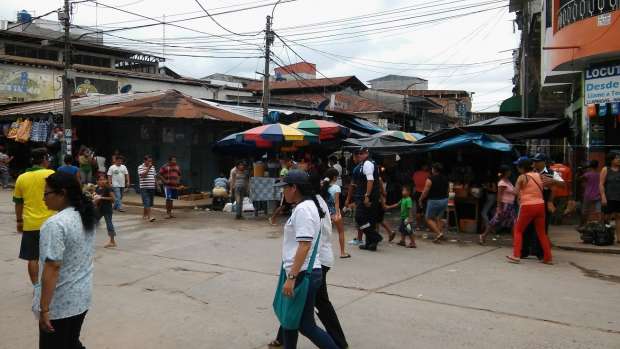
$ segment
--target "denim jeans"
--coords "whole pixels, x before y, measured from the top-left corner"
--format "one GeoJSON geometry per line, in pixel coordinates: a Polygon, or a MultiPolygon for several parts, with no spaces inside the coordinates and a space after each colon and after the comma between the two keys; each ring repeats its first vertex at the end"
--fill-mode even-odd
{"type": "Polygon", "coordinates": [[[485,202],[481,211],[481,216],[484,228],[485,226],[486,228],[489,224],[489,214],[494,205],[496,205],[497,201],[497,195],[498,194],[489,192],[490,193],[487,193],[485,202]]]}
{"type": "Polygon", "coordinates": [[[114,187],[112,188],[115,198],[115,202],[114,200],[113,208],[114,210],[118,210],[122,208],[122,200],[125,188],[121,187],[114,187]]]}
{"type": "Polygon", "coordinates": [[[246,195],[246,191],[247,191],[245,187],[239,187],[234,189],[234,193],[236,202],[237,203],[236,210],[236,217],[238,218],[242,217],[243,209],[243,200],[246,195]]]}
{"type": "MultiPolygon", "coordinates": [[[[322,280],[321,285],[316,295],[315,306],[317,311],[317,315],[323,324],[326,331],[332,338],[336,344],[340,349],[344,349],[349,347],[344,334],[335,310],[329,298],[327,287],[326,276],[330,268],[326,266],[322,266],[322,280]]],[[[280,326],[277,336],[277,341],[283,344],[283,330],[280,326]]]]}
{"type": "Polygon", "coordinates": [[[8,171],[8,169],[0,169],[0,182],[3,188],[7,188],[10,180],[10,175],[8,171]]]}
{"type": "Polygon", "coordinates": [[[108,212],[110,213],[105,213],[99,216],[99,221],[102,217],[105,221],[108,234],[109,237],[113,237],[116,236],[115,229],[112,220],[112,212],[108,212]]]}
{"type": "Polygon", "coordinates": [[[321,349],[339,349],[330,335],[316,325],[314,317],[315,300],[317,293],[321,286],[322,280],[322,269],[315,269],[310,273],[301,272],[298,276],[295,286],[305,277],[310,277],[310,285],[304,309],[302,314],[300,326],[298,330],[283,330],[283,344],[285,349],[292,349],[296,348],[299,332],[310,340],[317,347],[321,349]]]}

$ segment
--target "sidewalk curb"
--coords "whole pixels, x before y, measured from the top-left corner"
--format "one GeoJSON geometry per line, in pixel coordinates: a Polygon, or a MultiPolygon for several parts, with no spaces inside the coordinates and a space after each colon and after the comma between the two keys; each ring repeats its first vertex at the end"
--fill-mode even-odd
{"type": "Polygon", "coordinates": [[[620,254],[620,249],[603,248],[583,247],[572,246],[562,245],[554,245],[552,246],[563,250],[582,252],[592,253],[603,254],[620,254]]]}

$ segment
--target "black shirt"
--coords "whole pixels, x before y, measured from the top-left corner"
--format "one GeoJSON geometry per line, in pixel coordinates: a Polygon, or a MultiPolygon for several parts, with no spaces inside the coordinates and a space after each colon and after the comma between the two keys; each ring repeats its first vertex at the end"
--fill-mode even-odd
{"type": "Polygon", "coordinates": [[[432,183],[431,187],[428,193],[428,200],[434,200],[447,199],[449,192],[449,182],[446,176],[441,174],[433,175],[429,178],[432,183]]]}
{"type": "MultiPolygon", "coordinates": [[[[99,200],[98,205],[99,213],[102,215],[112,213],[112,201],[106,200],[99,200]]],[[[105,187],[103,188],[97,187],[95,190],[96,194],[102,197],[107,198],[111,197],[111,192],[110,188],[105,187]]]]}

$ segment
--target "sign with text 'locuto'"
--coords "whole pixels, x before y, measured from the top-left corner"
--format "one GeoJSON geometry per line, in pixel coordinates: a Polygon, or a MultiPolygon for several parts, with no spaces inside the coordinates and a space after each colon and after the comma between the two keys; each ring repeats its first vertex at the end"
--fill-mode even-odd
{"type": "Polygon", "coordinates": [[[620,64],[612,65],[587,69],[585,73],[584,90],[585,88],[585,97],[584,101],[586,105],[591,104],[602,104],[616,102],[620,102],[620,64]]]}

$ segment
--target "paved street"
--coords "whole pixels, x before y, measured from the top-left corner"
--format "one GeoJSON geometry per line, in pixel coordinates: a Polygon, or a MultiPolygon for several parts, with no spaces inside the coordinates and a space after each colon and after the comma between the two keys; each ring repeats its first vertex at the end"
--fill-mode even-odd
{"type": "MultiPolygon", "coordinates": [[[[352,348],[620,348],[620,256],[554,250],[556,266],[548,266],[529,260],[519,265],[510,265],[503,260],[509,248],[459,243],[432,244],[421,240],[416,251],[384,243],[377,254],[351,249],[352,259],[339,261],[328,276],[329,290],[352,348]]],[[[277,325],[271,306],[279,265],[281,236],[278,228],[269,226],[264,218],[234,221],[231,216],[217,212],[193,211],[178,212],[178,219],[144,223],[140,218],[138,207],[114,217],[119,233],[119,248],[112,250],[102,249],[106,236],[104,230],[98,232],[95,272],[94,303],[84,324],[83,341],[88,348],[264,348],[274,335],[277,325]]],[[[37,325],[30,310],[32,290],[27,281],[25,262],[16,259],[20,236],[14,233],[14,217],[9,192],[1,192],[0,197],[0,308],[0,348],[20,349],[37,347],[37,325]]],[[[304,338],[300,343],[300,348],[313,348],[304,338]]],[[[355,230],[348,228],[350,239],[355,230]]]]}

